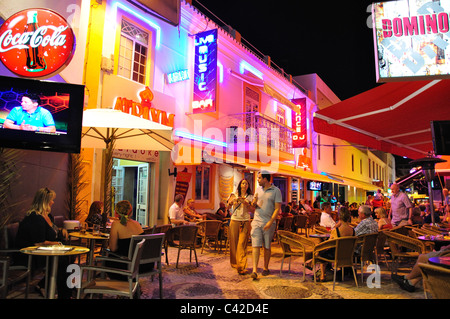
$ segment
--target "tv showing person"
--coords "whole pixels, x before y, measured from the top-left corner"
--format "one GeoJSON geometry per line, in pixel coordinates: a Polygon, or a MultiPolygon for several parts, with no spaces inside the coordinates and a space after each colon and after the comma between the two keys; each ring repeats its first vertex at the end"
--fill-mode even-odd
{"type": "Polygon", "coordinates": [[[39,132],[54,133],[56,132],[55,122],[50,111],[40,106],[41,103],[39,95],[27,93],[22,95],[21,106],[15,107],[10,111],[3,124],[3,128],[19,130],[39,132]]]}

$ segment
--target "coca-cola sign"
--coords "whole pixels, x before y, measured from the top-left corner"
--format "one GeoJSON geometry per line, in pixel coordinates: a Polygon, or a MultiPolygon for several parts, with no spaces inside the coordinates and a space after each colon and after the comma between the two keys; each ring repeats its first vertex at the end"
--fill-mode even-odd
{"type": "Polygon", "coordinates": [[[28,9],[19,12],[7,19],[0,28],[0,58],[3,64],[12,72],[20,76],[35,78],[48,77],[63,69],[72,59],[75,49],[75,37],[71,28],[63,17],[54,11],[46,9],[28,9]]]}

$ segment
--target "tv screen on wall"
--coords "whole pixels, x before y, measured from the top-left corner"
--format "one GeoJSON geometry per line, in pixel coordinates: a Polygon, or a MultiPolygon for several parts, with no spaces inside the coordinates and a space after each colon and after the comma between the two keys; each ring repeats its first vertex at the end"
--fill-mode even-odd
{"type": "Polygon", "coordinates": [[[0,147],[27,149],[71,153],[80,153],[82,120],[84,101],[84,86],[80,85],[0,76],[0,147]]]}
{"type": "Polygon", "coordinates": [[[307,184],[307,190],[314,191],[322,191],[322,182],[312,181],[308,181],[307,184]]]}

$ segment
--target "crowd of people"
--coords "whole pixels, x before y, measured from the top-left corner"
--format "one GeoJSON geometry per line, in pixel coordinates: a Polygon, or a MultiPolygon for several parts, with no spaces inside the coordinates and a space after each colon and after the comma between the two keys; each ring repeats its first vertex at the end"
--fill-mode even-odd
{"type": "MultiPolygon", "coordinates": [[[[239,182],[236,192],[232,193],[226,202],[222,202],[216,212],[207,214],[197,212],[195,208],[195,200],[189,199],[184,206],[184,195],[177,194],[169,211],[169,219],[172,224],[179,225],[211,219],[221,220],[229,223],[230,264],[240,275],[247,274],[247,246],[251,237],[253,265],[251,277],[257,280],[260,254],[263,250],[263,276],[270,274],[269,265],[271,254],[271,246],[278,221],[284,217],[321,212],[319,225],[330,229],[330,239],[345,236],[360,236],[403,225],[421,225],[432,222],[430,205],[413,203],[397,184],[392,185],[392,195],[388,199],[379,190],[374,196],[368,196],[367,202],[359,204],[336,203],[336,210],[333,214],[332,203],[317,198],[312,206],[310,200],[302,200],[282,206],[281,190],[273,184],[269,173],[262,171],[257,174],[258,187],[252,192],[249,181],[243,179],[239,182]],[[320,209],[315,208],[320,202],[320,209]]],[[[55,226],[51,211],[57,193],[47,188],[41,188],[37,192],[30,208],[20,223],[16,240],[19,249],[30,246],[54,244],[68,239],[68,232],[55,226]]],[[[112,251],[124,255],[128,254],[129,241],[132,236],[143,234],[143,228],[138,222],[132,219],[132,204],[127,201],[120,201],[115,208],[115,215],[111,220],[109,247],[112,251]]],[[[417,264],[410,274],[403,276],[394,275],[392,279],[403,289],[414,292],[415,286],[420,279],[417,264]]],[[[93,201],[86,222],[88,226],[105,223],[105,215],[102,201],[93,201]]],[[[450,222],[450,197],[447,189],[443,189],[444,200],[442,206],[434,209],[437,221],[450,222]]],[[[70,298],[73,292],[66,286],[63,269],[57,273],[62,275],[58,280],[57,286],[59,298],[70,298]]],[[[420,255],[417,262],[422,262],[433,256],[450,253],[450,245],[442,247],[440,251],[420,255]]],[[[61,259],[60,268],[68,265],[69,259],[61,259]]],[[[42,260],[36,258],[34,267],[42,267],[42,260]]],[[[323,269],[319,281],[324,279],[325,269],[323,269]]],[[[42,290],[42,282],[38,284],[37,289],[42,290]]]]}

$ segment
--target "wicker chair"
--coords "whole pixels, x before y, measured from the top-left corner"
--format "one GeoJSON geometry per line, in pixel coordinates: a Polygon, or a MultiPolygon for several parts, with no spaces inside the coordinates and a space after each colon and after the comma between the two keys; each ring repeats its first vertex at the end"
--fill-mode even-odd
{"type": "Polygon", "coordinates": [[[342,281],[344,278],[344,267],[350,267],[352,268],[355,281],[357,288],[358,284],[355,271],[353,262],[355,246],[356,246],[357,237],[350,236],[348,237],[342,237],[328,240],[319,244],[314,247],[313,254],[313,262],[314,278],[314,282],[316,282],[316,277],[315,266],[317,262],[328,262],[334,264],[333,289],[335,289],[336,275],[337,268],[342,268],[342,281]],[[335,256],[334,260],[330,259],[320,256],[319,252],[334,248],[335,250],[335,256]]]}
{"type": "Polygon", "coordinates": [[[223,225],[223,222],[219,220],[206,220],[196,223],[199,228],[199,229],[198,233],[201,238],[202,236],[202,246],[201,253],[203,253],[204,248],[207,243],[208,240],[210,239],[214,240],[215,244],[215,249],[217,249],[219,242],[219,233],[223,225]]]}
{"type": "Polygon", "coordinates": [[[314,230],[316,233],[323,234],[327,234],[331,232],[331,230],[329,230],[325,227],[316,225],[314,228],[314,230]]]}
{"type": "Polygon", "coordinates": [[[311,213],[308,217],[308,225],[307,227],[311,230],[316,226],[320,218],[320,213],[311,213]]]}
{"type": "Polygon", "coordinates": [[[287,217],[282,217],[278,225],[278,230],[292,231],[290,230],[292,230],[293,216],[285,216],[287,217]]]}
{"type": "MultiPolygon", "coordinates": [[[[164,224],[162,225],[154,226],[151,230],[151,234],[159,233],[163,233],[165,234],[172,228],[172,224],[164,224]]],[[[165,252],[165,256],[166,264],[169,265],[168,258],[168,249],[169,243],[168,245],[168,240],[167,236],[165,236],[163,246],[165,252]]]]}
{"type": "Polygon", "coordinates": [[[425,289],[424,290],[425,296],[427,299],[427,291],[430,291],[433,298],[438,299],[450,299],[450,269],[435,265],[422,263],[417,263],[422,273],[423,280],[425,289]]]}
{"type": "Polygon", "coordinates": [[[360,245],[355,253],[355,257],[360,259],[361,279],[362,285],[364,282],[364,262],[368,261],[375,262],[376,265],[378,265],[378,260],[376,250],[376,246],[378,237],[378,233],[373,233],[371,234],[366,234],[358,236],[357,245],[360,245]]]}
{"type": "Polygon", "coordinates": [[[289,272],[290,274],[292,256],[296,256],[303,257],[303,281],[305,281],[306,274],[305,267],[306,263],[312,260],[312,255],[315,243],[300,235],[289,231],[279,230],[277,234],[283,253],[280,270],[280,276],[283,268],[283,263],[285,258],[289,257],[289,272]]]}
{"type": "Polygon", "coordinates": [[[379,257],[381,254],[384,260],[384,261],[387,268],[390,269],[390,267],[387,261],[387,251],[389,252],[390,249],[386,242],[387,241],[387,237],[385,234],[386,231],[389,231],[387,230],[382,230],[378,232],[378,234],[376,246],[376,250],[377,260],[380,260],[379,257]]]}
{"type": "Polygon", "coordinates": [[[308,221],[308,217],[305,215],[300,214],[294,217],[294,222],[295,230],[298,231],[298,229],[304,229],[305,231],[305,235],[308,236],[308,229],[307,225],[308,221]]]}
{"type": "Polygon", "coordinates": [[[196,262],[196,266],[199,267],[196,251],[196,245],[198,229],[197,225],[180,225],[171,229],[170,232],[174,237],[173,243],[178,249],[176,268],[178,268],[179,259],[181,250],[185,249],[189,249],[190,253],[190,262],[192,262],[192,251],[194,251],[196,262]]]}
{"type": "Polygon", "coordinates": [[[145,240],[143,240],[137,244],[131,260],[130,268],[126,270],[106,267],[92,266],[81,266],[81,278],[83,278],[84,271],[90,271],[114,273],[126,276],[127,280],[114,280],[96,279],[89,282],[82,282],[77,294],[77,299],[79,299],[85,294],[96,294],[111,294],[119,296],[125,296],[131,299],[139,292],[139,265],[144,247],[145,240]]]}
{"type": "Polygon", "coordinates": [[[391,276],[393,273],[397,273],[398,264],[400,259],[409,259],[413,261],[416,261],[419,255],[427,251],[424,243],[420,240],[391,231],[386,231],[385,233],[391,251],[392,259],[391,276]]]}

